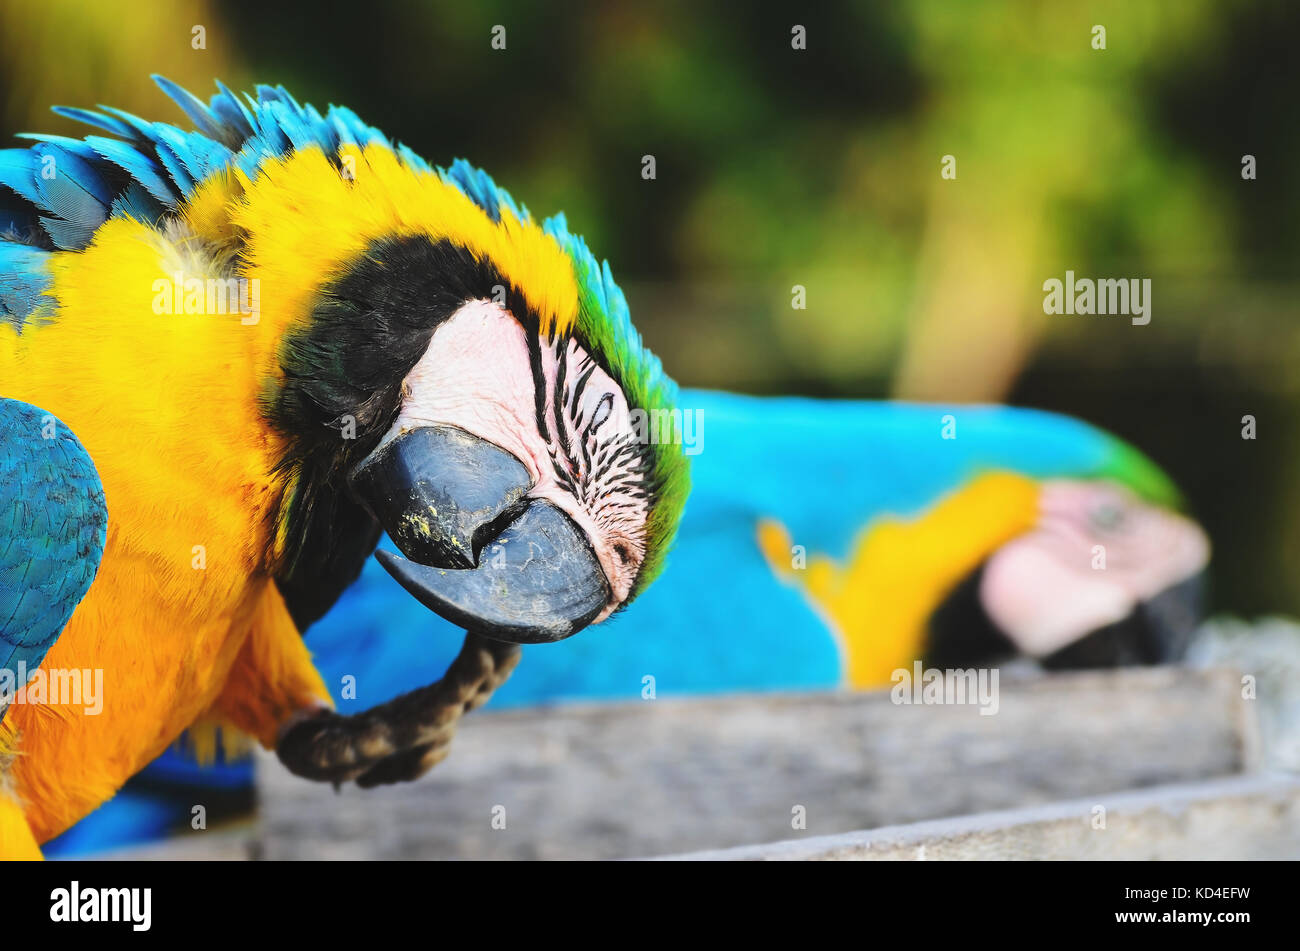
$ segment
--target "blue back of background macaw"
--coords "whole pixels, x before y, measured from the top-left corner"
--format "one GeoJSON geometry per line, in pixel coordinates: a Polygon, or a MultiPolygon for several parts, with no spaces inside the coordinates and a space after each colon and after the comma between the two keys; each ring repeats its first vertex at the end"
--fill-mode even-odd
{"type": "MultiPolygon", "coordinates": [[[[837,640],[803,595],[777,578],[756,543],[759,519],[776,518],[809,550],[844,559],[859,532],[877,516],[917,514],[982,471],[1005,468],[1034,478],[1104,476],[1133,459],[1115,438],[1071,418],[1025,409],[753,397],[687,390],[679,404],[694,413],[693,491],[665,574],[623,614],[560,643],[526,647],[519,667],[489,703],[495,709],[569,699],[631,699],[640,697],[650,675],[657,697],[707,692],[838,687],[844,680],[837,640]]],[[[341,712],[357,712],[439,678],[460,648],[464,633],[414,601],[372,558],[358,580],[307,634],[307,642],[341,712]]],[[[159,828],[135,789],[163,769],[173,781],[186,769],[174,753],[47,849],[47,854],[69,854],[136,840],[135,830],[159,828]]],[[[247,765],[221,768],[227,782],[249,782],[247,765]]],[[[195,783],[207,783],[213,771],[194,768],[195,783]]],[[[188,819],[190,798],[177,818],[188,819]]]]}

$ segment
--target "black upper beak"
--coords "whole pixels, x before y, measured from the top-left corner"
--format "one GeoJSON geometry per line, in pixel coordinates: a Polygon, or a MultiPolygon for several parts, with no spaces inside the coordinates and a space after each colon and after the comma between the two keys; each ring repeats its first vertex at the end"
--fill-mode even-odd
{"type": "Polygon", "coordinates": [[[469,568],[475,565],[483,545],[524,509],[531,482],[527,470],[513,455],[456,427],[438,426],[413,429],[384,443],[358,464],[349,477],[354,492],[369,508],[401,551],[417,562],[447,568],[469,568]]]}
{"type": "Polygon", "coordinates": [[[532,484],[526,469],[515,457],[496,446],[453,426],[415,428],[386,442],[359,463],[349,477],[354,493],[365,503],[409,561],[382,550],[375,554],[388,572],[423,603],[444,618],[489,637],[519,643],[553,641],[565,638],[591,623],[608,602],[610,590],[602,568],[584,532],[564,512],[548,502],[526,498],[532,484]]]}

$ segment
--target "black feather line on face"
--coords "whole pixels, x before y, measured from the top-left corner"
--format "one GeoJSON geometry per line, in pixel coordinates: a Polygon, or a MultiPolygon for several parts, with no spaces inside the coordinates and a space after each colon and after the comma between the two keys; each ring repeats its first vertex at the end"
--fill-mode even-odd
{"type": "Polygon", "coordinates": [[[546,419],[546,391],[544,370],[542,364],[539,336],[535,333],[528,333],[526,328],[526,332],[529,360],[533,383],[535,417],[539,432],[544,442],[550,443],[551,438],[546,419]]]}
{"type": "Polygon", "coordinates": [[[554,413],[559,434],[563,437],[560,450],[575,479],[579,481],[585,472],[573,472],[577,467],[577,453],[575,437],[579,430],[579,421],[576,414],[576,407],[565,403],[559,386],[556,386],[553,399],[554,413]]]}
{"type": "Polygon", "coordinates": [[[579,377],[577,382],[574,387],[574,391],[572,395],[572,402],[575,406],[580,405],[582,397],[590,379],[596,368],[596,364],[588,359],[585,362],[589,364],[579,377]]]}
{"type": "Polygon", "coordinates": [[[556,375],[553,390],[553,407],[558,427],[563,431],[560,413],[567,404],[565,396],[565,386],[568,366],[567,347],[556,347],[556,375]]]}
{"type": "Polygon", "coordinates": [[[286,557],[275,579],[300,630],[321,616],[356,577],[379,540],[380,527],[348,491],[344,476],[353,464],[369,453],[393,424],[401,408],[403,381],[426,351],[434,330],[469,300],[501,300],[524,328],[533,366],[539,426],[544,426],[545,385],[536,385],[542,372],[537,342],[540,319],[519,291],[492,263],[449,241],[417,236],[383,239],[372,244],[336,279],[322,288],[306,325],[285,337],[278,356],[283,378],[269,385],[262,400],[265,419],[288,439],[288,449],[275,467],[295,479],[288,511],[286,557]]]}

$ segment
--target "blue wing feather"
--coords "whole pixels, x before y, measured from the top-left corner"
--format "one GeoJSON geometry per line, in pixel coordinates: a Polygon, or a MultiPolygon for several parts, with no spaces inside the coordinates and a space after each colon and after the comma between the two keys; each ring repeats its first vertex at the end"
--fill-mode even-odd
{"type": "Polygon", "coordinates": [[[21,331],[29,315],[36,310],[50,279],[46,266],[48,254],[41,249],[22,244],[0,241],[0,319],[12,323],[21,331]]]}
{"type": "Polygon", "coordinates": [[[125,171],[133,181],[137,182],[159,201],[170,207],[175,205],[178,197],[172,185],[167,181],[154,157],[144,154],[129,144],[118,140],[93,135],[86,138],[86,142],[109,163],[125,171]]]}
{"type": "Polygon", "coordinates": [[[42,216],[39,221],[42,228],[56,246],[60,248],[82,248],[89,244],[93,237],[96,229],[53,217],[42,216]]]}
{"type": "Polygon", "coordinates": [[[112,200],[112,193],[105,188],[92,167],[82,159],[70,151],[50,143],[42,143],[32,149],[43,160],[49,160],[48,175],[45,168],[35,176],[36,189],[42,206],[64,220],[93,229],[97,228],[106,219],[112,200]]]}
{"type": "Polygon", "coordinates": [[[0,149],[0,184],[14,191],[21,197],[34,204],[39,204],[40,199],[36,186],[33,167],[35,158],[32,149],[0,149]]]}
{"type": "MultiPolygon", "coordinates": [[[[17,687],[36,670],[92,584],[106,542],[107,512],[102,486],[87,451],[66,426],[43,410],[17,401],[0,399],[0,670],[9,672],[0,685],[17,687]]],[[[6,701],[0,698],[0,719],[6,701]]]]}
{"type": "MultiPolygon", "coordinates": [[[[219,92],[211,101],[213,113],[223,121],[225,130],[231,135],[231,139],[225,143],[233,150],[238,149],[242,142],[253,135],[252,118],[249,111],[233,92],[219,80],[215,81],[219,92]]],[[[167,82],[163,77],[154,75],[155,82],[167,82]]]]}
{"type": "Polygon", "coordinates": [[[132,182],[113,204],[113,215],[119,217],[129,217],[146,224],[153,224],[165,214],[166,207],[139,184],[132,182]]]}
{"type": "Polygon", "coordinates": [[[222,139],[225,134],[221,121],[206,104],[182,87],[160,75],[153,78],[157,84],[186,114],[201,133],[214,139],[222,139]]]}
{"type": "Polygon", "coordinates": [[[134,135],[131,126],[119,119],[89,110],[71,107],[55,106],[51,110],[56,114],[103,130],[115,135],[130,138],[134,135]]]}

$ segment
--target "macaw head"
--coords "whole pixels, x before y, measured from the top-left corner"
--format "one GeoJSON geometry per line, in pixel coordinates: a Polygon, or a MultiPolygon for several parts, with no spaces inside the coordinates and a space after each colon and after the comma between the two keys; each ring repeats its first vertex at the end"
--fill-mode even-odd
{"type": "Polygon", "coordinates": [[[1127,487],[1107,480],[1051,479],[1037,490],[1037,512],[1028,530],[999,546],[940,606],[930,623],[930,653],[936,664],[987,653],[1014,652],[1037,658],[1050,669],[1168,662],[1181,657],[1202,615],[1205,573],[1211,551],[1205,532],[1194,520],[1168,506],[1144,499],[1127,487]]]}
{"type": "MultiPolygon", "coordinates": [[[[626,605],[658,571],[683,504],[685,468],[680,446],[649,439],[648,419],[672,409],[673,389],[654,358],[641,348],[607,269],[598,270],[580,242],[558,229],[549,237],[560,282],[589,282],[568,325],[541,311],[504,264],[452,239],[431,234],[394,234],[376,238],[320,287],[308,320],[289,334],[280,355],[282,373],[268,398],[269,413],[278,428],[291,436],[288,460],[299,486],[287,518],[303,520],[297,545],[310,545],[313,500],[328,496],[329,524],[338,526],[340,512],[359,506],[387,533],[402,554],[379,550],[380,562],[404,587],[442,617],[491,637],[517,642],[558,641],[626,605]]],[[[353,510],[341,522],[364,520],[353,510]]]]}

